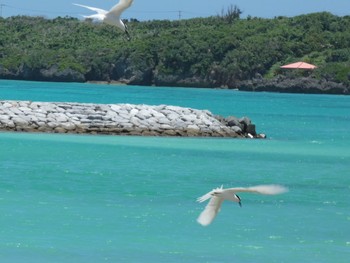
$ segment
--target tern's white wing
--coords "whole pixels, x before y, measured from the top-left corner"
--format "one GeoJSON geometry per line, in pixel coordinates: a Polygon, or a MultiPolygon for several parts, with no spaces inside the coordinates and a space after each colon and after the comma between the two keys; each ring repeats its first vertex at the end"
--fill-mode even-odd
{"type": "Polygon", "coordinates": [[[248,192],[261,194],[268,195],[272,195],[281,194],[289,191],[288,190],[286,187],[279,185],[257,185],[259,186],[254,186],[245,188],[241,187],[235,188],[231,188],[225,189],[222,191],[231,193],[244,192],[248,192]]]}
{"type": "Polygon", "coordinates": [[[223,186],[220,187],[222,188],[216,188],[202,196],[198,198],[197,197],[197,202],[200,202],[201,203],[209,199],[213,196],[213,193],[221,192],[223,190],[223,186]]]}
{"type": "Polygon", "coordinates": [[[212,196],[212,194],[214,191],[215,190],[211,191],[204,195],[198,198],[197,197],[197,202],[200,202],[201,203],[211,198],[212,196]]]}
{"type": "Polygon", "coordinates": [[[112,7],[109,13],[114,15],[118,17],[120,17],[121,13],[126,9],[132,5],[133,0],[120,0],[119,3],[112,7]]]}
{"type": "Polygon", "coordinates": [[[221,205],[224,199],[219,197],[213,196],[205,208],[201,213],[197,219],[197,222],[202,225],[205,226],[209,225],[215,218],[217,214],[220,210],[221,205]]]}
{"type": "Polygon", "coordinates": [[[104,14],[108,13],[108,11],[98,8],[88,6],[74,3],[72,4],[74,5],[86,8],[93,11],[97,12],[99,14],[104,14]]]}

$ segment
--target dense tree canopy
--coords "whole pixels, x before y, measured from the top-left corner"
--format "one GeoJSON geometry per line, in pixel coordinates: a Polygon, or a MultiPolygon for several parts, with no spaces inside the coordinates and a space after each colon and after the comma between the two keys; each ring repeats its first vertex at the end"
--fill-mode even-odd
{"type": "Polygon", "coordinates": [[[128,41],[117,28],[103,24],[96,24],[89,20],[83,21],[68,17],[64,18],[47,19],[40,17],[28,17],[24,16],[0,18],[0,77],[7,78],[68,81],[109,80],[125,81],[131,83],[149,85],[178,85],[218,87],[223,86],[234,87],[237,82],[258,77],[271,78],[281,73],[281,65],[301,60],[318,65],[318,69],[312,72],[315,78],[326,79],[350,85],[350,16],[339,17],[326,12],[303,15],[291,18],[281,17],[266,19],[251,17],[239,19],[239,9],[236,17],[228,19],[227,16],[223,16],[174,21],[150,21],[140,22],[135,19],[127,21],[132,40],[128,41]]]}

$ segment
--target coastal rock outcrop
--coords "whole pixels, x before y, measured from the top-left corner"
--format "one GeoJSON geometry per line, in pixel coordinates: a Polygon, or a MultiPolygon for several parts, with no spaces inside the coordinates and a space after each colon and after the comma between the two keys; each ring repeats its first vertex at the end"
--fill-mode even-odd
{"type": "Polygon", "coordinates": [[[0,78],[6,79],[21,80],[45,81],[64,82],[85,82],[85,76],[77,71],[69,68],[60,69],[58,65],[53,65],[49,67],[45,68],[32,68],[25,64],[21,64],[16,70],[9,70],[5,68],[0,65],[0,78]]]}
{"type": "Polygon", "coordinates": [[[225,118],[217,116],[206,110],[200,110],[175,106],[163,105],[154,106],[144,105],[120,104],[101,104],[50,102],[14,101],[0,101],[0,131],[7,131],[39,132],[62,133],[76,133],[99,134],[126,135],[155,136],[196,136],[264,138],[264,135],[257,134],[255,130],[255,125],[251,123],[250,119],[246,117],[239,119],[235,117],[231,117],[225,118]]]}
{"type": "Polygon", "coordinates": [[[321,80],[310,77],[290,78],[281,75],[277,77],[272,79],[257,78],[250,80],[242,81],[238,83],[237,89],[244,91],[265,91],[270,92],[293,93],[320,94],[334,94],[349,95],[350,93],[349,87],[341,83],[330,81],[323,79],[321,80]]]}

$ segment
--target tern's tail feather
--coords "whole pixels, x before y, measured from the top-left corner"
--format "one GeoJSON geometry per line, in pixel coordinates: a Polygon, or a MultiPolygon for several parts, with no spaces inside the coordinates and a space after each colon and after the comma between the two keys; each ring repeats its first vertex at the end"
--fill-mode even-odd
{"type": "Polygon", "coordinates": [[[197,202],[201,203],[211,198],[212,197],[211,193],[212,192],[208,193],[202,196],[197,198],[197,202]]]}
{"type": "Polygon", "coordinates": [[[220,188],[216,188],[204,195],[198,198],[197,197],[197,202],[200,202],[201,203],[211,198],[215,192],[221,192],[223,189],[223,184],[220,188]]]}

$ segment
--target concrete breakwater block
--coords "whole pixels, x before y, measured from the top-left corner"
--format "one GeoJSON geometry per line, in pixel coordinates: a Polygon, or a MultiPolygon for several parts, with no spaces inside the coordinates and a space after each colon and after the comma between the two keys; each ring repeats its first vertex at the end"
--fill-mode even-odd
{"type": "Polygon", "coordinates": [[[0,101],[0,131],[38,132],[61,133],[75,133],[98,134],[154,136],[193,136],[228,137],[235,137],[260,138],[265,136],[256,134],[255,129],[255,125],[246,117],[239,119],[232,116],[225,118],[217,116],[206,110],[200,110],[175,106],[163,105],[154,106],[146,105],[118,104],[102,104],[55,102],[10,101],[0,101]]]}

